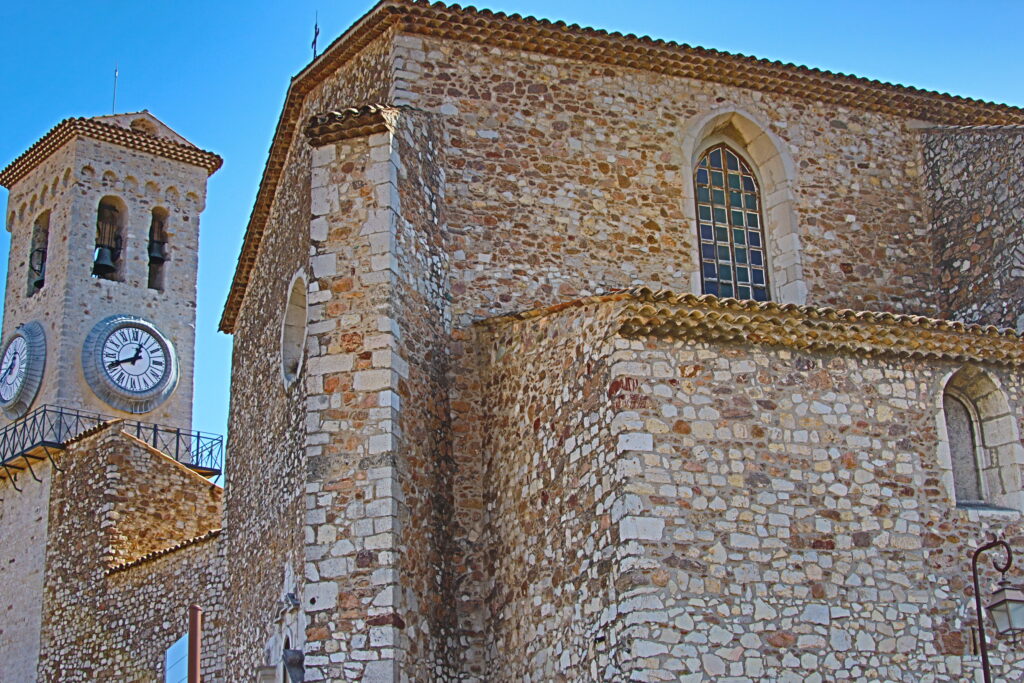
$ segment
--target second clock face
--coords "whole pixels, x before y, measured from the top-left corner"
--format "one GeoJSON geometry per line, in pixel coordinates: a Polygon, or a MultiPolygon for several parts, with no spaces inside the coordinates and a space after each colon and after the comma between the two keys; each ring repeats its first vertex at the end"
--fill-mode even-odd
{"type": "Polygon", "coordinates": [[[22,388],[25,379],[28,366],[28,344],[23,336],[15,336],[7,347],[0,361],[0,401],[11,402],[18,395],[22,388]]]}
{"type": "Polygon", "coordinates": [[[0,409],[7,418],[12,420],[22,416],[32,404],[40,387],[44,369],[46,353],[45,334],[41,325],[33,321],[18,327],[7,342],[0,356],[0,409]]]}
{"type": "Polygon", "coordinates": [[[105,372],[112,382],[124,391],[134,393],[146,393],[157,387],[168,375],[170,368],[168,361],[168,350],[162,341],[145,328],[128,325],[115,328],[104,340],[102,346],[103,361],[105,372]]]}

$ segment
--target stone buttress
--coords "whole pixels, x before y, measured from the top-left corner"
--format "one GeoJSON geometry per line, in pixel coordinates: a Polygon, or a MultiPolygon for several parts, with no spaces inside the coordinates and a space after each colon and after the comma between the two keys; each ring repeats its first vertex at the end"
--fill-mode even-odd
{"type": "Polygon", "coordinates": [[[452,606],[442,599],[442,542],[448,499],[449,424],[446,394],[448,306],[446,296],[448,257],[444,246],[443,188],[438,127],[431,116],[407,109],[369,106],[317,117],[306,131],[312,145],[311,222],[306,438],[308,459],[305,587],[302,606],[308,616],[306,666],[308,679],[423,680],[440,676],[442,632],[450,621],[452,606]]]}

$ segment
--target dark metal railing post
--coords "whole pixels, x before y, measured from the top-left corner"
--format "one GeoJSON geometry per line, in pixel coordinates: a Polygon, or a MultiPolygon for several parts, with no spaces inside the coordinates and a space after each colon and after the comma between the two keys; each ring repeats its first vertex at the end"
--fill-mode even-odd
{"type": "Polygon", "coordinates": [[[979,632],[979,639],[982,658],[983,676],[985,683],[991,683],[990,666],[985,632],[983,608],[980,590],[977,564],[980,555],[989,550],[1001,546],[1006,555],[1005,564],[1000,564],[997,559],[993,559],[994,568],[1004,574],[1009,570],[1012,564],[1012,552],[1010,547],[1004,540],[996,539],[981,546],[973,553],[971,562],[979,632]]]}
{"type": "Polygon", "coordinates": [[[201,683],[201,651],[203,611],[198,605],[192,604],[188,610],[188,644],[187,677],[188,683],[201,683]]]}

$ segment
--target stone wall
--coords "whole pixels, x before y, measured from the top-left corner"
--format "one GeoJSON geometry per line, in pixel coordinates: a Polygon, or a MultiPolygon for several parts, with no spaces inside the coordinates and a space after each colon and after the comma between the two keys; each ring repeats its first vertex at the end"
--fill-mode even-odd
{"type": "Polygon", "coordinates": [[[33,463],[33,467],[42,482],[34,481],[27,472],[18,478],[20,493],[6,478],[0,484],[0,564],[7,579],[0,584],[0,672],[0,681],[28,681],[34,678],[39,652],[43,605],[42,600],[48,532],[48,510],[51,475],[49,462],[33,463]]]}
{"type": "Polygon", "coordinates": [[[116,423],[83,436],[57,457],[61,471],[54,476],[51,490],[43,604],[43,631],[37,675],[44,680],[111,680],[150,681],[162,673],[164,651],[183,633],[188,604],[195,603],[207,608],[208,635],[205,680],[224,680],[221,612],[224,596],[224,560],[214,534],[219,525],[219,493],[212,484],[191,473],[181,473],[182,466],[120,431],[116,423]],[[142,504],[138,511],[130,504],[134,501],[142,504]],[[149,523],[141,526],[138,519],[145,518],[149,523]]]}
{"type": "Polygon", "coordinates": [[[202,656],[200,666],[203,681],[235,681],[225,657],[225,637],[228,618],[224,611],[226,566],[224,537],[212,533],[198,541],[112,571],[106,576],[104,602],[112,606],[113,619],[108,628],[119,635],[103,648],[106,656],[93,672],[99,679],[152,681],[163,679],[166,650],[188,631],[188,608],[195,603],[203,608],[202,656]]]}
{"type": "Polygon", "coordinates": [[[477,318],[531,308],[635,284],[692,292],[698,286],[691,168],[701,143],[725,137],[750,157],[766,159],[759,171],[766,206],[778,207],[766,217],[768,240],[775,232],[792,230],[776,254],[773,271],[784,271],[799,256],[804,287],[790,286],[781,300],[866,309],[935,314],[933,283],[920,275],[921,264],[931,264],[919,133],[903,119],[712,83],[466,43],[400,35],[396,39],[394,102],[442,114],[449,141],[446,152],[447,214],[451,233],[453,314],[460,326],[477,318]],[[715,114],[734,112],[746,134],[725,123],[693,138],[715,114]],[[786,203],[775,195],[792,194],[786,203]]]}
{"type": "MultiPolygon", "coordinates": [[[[995,534],[1004,534],[1015,548],[1024,541],[1020,509],[956,507],[942,420],[942,391],[963,363],[802,352],[776,347],[616,336],[616,296],[607,298],[479,324],[477,361],[460,364],[476,373],[460,377],[456,449],[477,452],[484,465],[479,487],[486,552],[458,581],[460,604],[481,606],[486,654],[477,664],[487,680],[766,680],[902,680],[909,675],[930,680],[964,680],[979,668],[970,582],[970,551],[995,534]]],[[[968,365],[972,377],[984,374],[1016,417],[1004,430],[1019,435],[1024,388],[1015,371],[991,365],[968,365]]],[[[1009,680],[1024,669],[1010,642],[994,644],[994,668],[1009,680]]],[[[470,482],[456,480],[456,506],[473,508],[459,499],[470,482]]],[[[985,447],[1003,441],[986,427],[985,447]]],[[[987,593],[996,578],[989,569],[982,582],[987,593]]],[[[1020,471],[1019,457],[1005,465],[1020,471]]]]}
{"type": "Polygon", "coordinates": [[[479,346],[477,375],[459,379],[472,390],[458,396],[458,449],[473,449],[463,458],[476,457],[482,464],[482,476],[470,500],[463,480],[459,482],[460,510],[477,508],[483,521],[460,520],[464,530],[456,541],[481,550],[463,560],[468,570],[457,579],[459,605],[481,611],[475,617],[484,643],[476,659],[467,661],[465,672],[477,680],[616,680],[621,675],[614,656],[616,637],[608,608],[619,588],[611,517],[619,502],[621,477],[611,430],[613,407],[618,388],[610,384],[610,309],[580,308],[552,315],[479,327],[476,331],[479,346]]]}
{"type": "Polygon", "coordinates": [[[447,527],[451,518],[451,426],[448,396],[450,323],[449,256],[445,218],[445,191],[443,131],[436,116],[404,111],[397,121],[392,141],[393,177],[397,198],[394,208],[394,241],[388,251],[394,288],[389,315],[397,324],[397,335],[387,353],[396,355],[393,363],[398,375],[394,449],[400,494],[397,498],[399,553],[397,567],[401,595],[395,609],[406,625],[398,630],[400,654],[399,667],[410,680],[441,680],[453,678],[452,659],[461,651],[449,641],[455,618],[455,605],[449,598],[443,564],[446,557],[447,527]]]}
{"type": "Polygon", "coordinates": [[[131,446],[106,454],[109,485],[103,492],[111,502],[110,509],[103,512],[111,524],[106,526],[108,549],[107,560],[112,566],[132,562],[143,556],[200,536],[222,526],[223,489],[207,480],[171,458],[131,436],[121,435],[122,439],[132,441],[131,446]]]}
{"type": "MultiPolygon", "coordinates": [[[[306,477],[317,478],[318,463],[307,458],[306,448],[315,451],[320,444],[306,436],[306,410],[318,407],[325,381],[336,381],[320,367],[310,372],[319,348],[309,346],[297,380],[285,387],[281,367],[281,324],[292,276],[302,273],[309,284],[309,333],[339,324],[323,311],[331,292],[323,290],[310,266],[311,237],[310,224],[311,148],[300,135],[283,171],[282,184],[290,190],[278,194],[270,214],[270,226],[261,248],[234,339],[233,357],[246,359],[245,363],[234,362],[232,377],[226,493],[229,584],[228,611],[234,616],[228,625],[228,653],[235,670],[247,672],[279,660],[285,625],[278,622],[283,600],[289,592],[301,596],[306,579],[317,575],[307,573],[303,529],[307,514],[306,477]]],[[[390,43],[384,38],[367,46],[334,78],[310,93],[301,120],[321,111],[342,108],[356,101],[383,101],[392,78],[388,66],[390,43]]],[[[301,649],[306,637],[304,622],[291,626],[301,637],[291,637],[291,645],[301,649]]],[[[324,638],[314,632],[312,640],[324,638]]]]}
{"type": "Polygon", "coordinates": [[[1021,186],[1024,164],[1024,127],[931,128],[924,133],[924,147],[934,246],[936,257],[934,277],[938,280],[939,305],[943,315],[952,319],[1024,329],[1024,290],[1020,283],[1024,273],[1024,191],[1021,186]]]}
{"type": "MultiPolygon", "coordinates": [[[[728,675],[733,680],[815,681],[845,677],[851,680],[963,680],[973,676],[979,662],[970,649],[974,612],[970,588],[970,551],[995,533],[1005,533],[1016,548],[1023,540],[1020,510],[972,510],[955,508],[936,433],[944,382],[958,367],[949,363],[856,358],[759,347],[637,339],[616,352],[617,381],[629,386],[629,409],[616,412],[615,425],[620,441],[632,444],[622,459],[633,464],[624,506],[635,511],[618,521],[622,569],[629,577],[618,597],[618,615],[628,626],[624,647],[630,676],[647,680],[691,680],[728,675]]],[[[1003,388],[1019,422],[1023,388],[1017,374],[988,367],[983,369],[1003,388]]],[[[1024,672],[1024,664],[1007,642],[1000,642],[997,668],[1009,679],[1024,672]]]]}
{"type": "MultiPolygon", "coordinates": [[[[307,581],[304,607],[308,614],[307,677],[388,680],[399,674],[415,680],[448,677],[444,631],[454,619],[454,608],[441,589],[442,545],[448,517],[449,426],[445,384],[447,372],[447,260],[443,239],[443,186],[437,141],[440,134],[430,117],[389,109],[385,132],[318,144],[313,155],[311,291],[315,293],[310,311],[307,432],[309,468],[306,539],[307,581]]],[[[386,114],[369,110],[369,118],[386,114]]]]}

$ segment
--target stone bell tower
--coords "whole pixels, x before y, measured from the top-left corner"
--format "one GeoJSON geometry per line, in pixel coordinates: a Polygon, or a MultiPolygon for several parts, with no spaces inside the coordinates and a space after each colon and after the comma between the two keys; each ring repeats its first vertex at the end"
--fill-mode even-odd
{"type": "Polygon", "coordinates": [[[44,404],[144,420],[188,430],[191,423],[199,221],[204,206],[207,178],[221,166],[221,157],[190,144],[147,111],[107,116],[67,119],[55,127],[0,173],[0,183],[10,190],[6,224],[11,235],[1,353],[23,332],[30,350],[19,356],[13,348],[0,368],[0,393],[0,426],[44,404]],[[28,375],[27,386],[18,385],[19,372],[28,375]]]}

